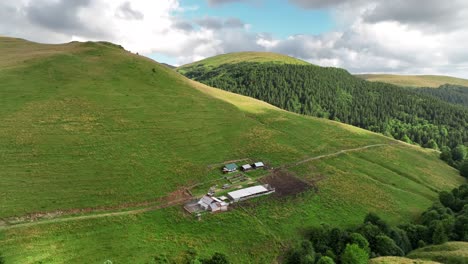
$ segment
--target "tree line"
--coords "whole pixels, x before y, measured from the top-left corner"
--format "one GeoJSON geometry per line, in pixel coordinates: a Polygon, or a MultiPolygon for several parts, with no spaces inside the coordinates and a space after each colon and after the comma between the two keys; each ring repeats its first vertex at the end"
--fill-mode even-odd
{"type": "MultiPolygon", "coordinates": [[[[468,185],[465,184],[449,192],[445,191],[439,194],[439,200],[428,209],[422,213],[416,222],[397,226],[391,226],[375,214],[371,213],[366,216],[362,224],[354,228],[345,229],[323,225],[310,229],[305,239],[299,242],[286,253],[285,262],[289,264],[330,264],[334,263],[353,264],[368,263],[369,258],[384,256],[403,256],[413,250],[433,244],[442,244],[448,241],[468,241],[468,185]]],[[[466,259],[452,255],[450,263],[466,263],[466,259]]]]}
{"type": "Polygon", "coordinates": [[[327,68],[310,65],[286,65],[270,63],[256,63],[245,62],[234,64],[227,64],[209,68],[199,65],[184,70],[186,76],[211,86],[259,99],[286,110],[306,115],[310,115],[339,121],[386,135],[410,143],[418,144],[424,147],[438,149],[444,147],[451,149],[468,142],[468,109],[462,106],[454,105],[422,92],[383,83],[370,82],[354,77],[345,70],[336,68],[327,68]]]}
{"type": "Polygon", "coordinates": [[[441,86],[438,88],[417,88],[413,90],[418,93],[432,96],[453,104],[457,104],[463,106],[468,107],[468,87],[447,84],[441,86]]]}

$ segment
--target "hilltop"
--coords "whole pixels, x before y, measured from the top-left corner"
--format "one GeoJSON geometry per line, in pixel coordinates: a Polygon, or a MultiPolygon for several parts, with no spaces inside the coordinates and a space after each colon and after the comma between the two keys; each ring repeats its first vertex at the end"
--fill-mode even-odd
{"type": "MultiPolygon", "coordinates": [[[[459,93],[458,88],[436,89],[440,94],[425,93],[415,90],[378,82],[371,82],[363,80],[352,75],[344,69],[329,67],[321,67],[308,64],[299,64],[277,63],[273,60],[269,61],[270,56],[265,56],[260,63],[255,60],[238,60],[234,63],[213,62],[218,60],[206,60],[211,62],[209,67],[205,67],[203,61],[178,68],[178,71],[187,77],[211,86],[263,100],[285,110],[305,115],[320,117],[342,122],[387,135],[403,141],[434,149],[453,148],[468,141],[468,132],[465,127],[468,120],[468,110],[462,106],[465,102],[463,91],[459,93]]],[[[223,57],[236,59],[241,57],[234,54],[228,54],[223,57]]]]}
{"type": "Polygon", "coordinates": [[[184,65],[178,68],[179,72],[183,73],[192,69],[199,68],[211,68],[216,67],[220,65],[227,64],[234,64],[242,62],[270,63],[281,64],[308,65],[313,65],[302,60],[285,55],[276,53],[268,52],[236,52],[232,53],[223,54],[215,56],[202,60],[192,63],[184,65]]]}
{"type": "Polygon", "coordinates": [[[468,80],[464,79],[447,76],[429,75],[404,75],[382,74],[362,74],[360,75],[355,75],[358,77],[369,81],[378,82],[383,82],[405,87],[426,87],[437,88],[445,84],[457,85],[462,86],[468,86],[468,80]]]}
{"type": "MultiPolygon", "coordinates": [[[[217,252],[225,253],[233,263],[272,263],[294,238],[300,237],[302,228],[326,223],[344,227],[359,223],[368,212],[376,212],[391,223],[409,222],[434,202],[440,190],[450,190],[464,181],[455,170],[439,160],[437,152],[413,146],[358,128],[332,121],[290,113],[261,101],[213,88],[190,80],[164,66],[144,57],[127,52],[117,45],[102,42],[72,43],[60,45],[44,45],[16,39],[0,38],[0,134],[2,138],[0,142],[0,250],[8,263],[102,263],[109,259],[115,263],[162,261],[166,260],[180,262],[193,252],[205,257],[217,252]],[[195,196],[203,194],[214,184],[223,184],[220,166],[230,160],[261,160],[289,177],[297,178],[311,188],[303,193],[278,197],[262,197],[242,204],[223,214],[207,215],[200,221],[184,212],[180,203],[188,198],[187,189],[195,196]]],[[[276,171],[258,171],[248,174],[254,182],[276,171]]]]}

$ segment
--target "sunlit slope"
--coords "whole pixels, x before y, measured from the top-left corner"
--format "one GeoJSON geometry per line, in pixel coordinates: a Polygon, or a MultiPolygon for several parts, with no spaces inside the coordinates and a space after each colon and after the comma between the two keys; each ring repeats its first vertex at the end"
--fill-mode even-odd
{"type": "Polygon", "coordinates": [[[449,242],[444,244],[425,247],[413,251],[408,254],[408,257],[415,259],[420,259],[436,261],[442,263],[468,263],[468,243],[464,242],[449,242]]]}
{"type": "Polygon", "coordinates": [[[104,208],[150,201],[197,183],[220,178],[219,173],[209,169],[210,165],[243,158],[263,161],[276,168],[282,167],[302,178],[316,184],[317,190],[279,200],[265,197],[223,214],[207,216],[200,222],[183,212],[180,206],[145,213],[17,227],[0,226],[0,248],[8,263],[102,263],[110,259],[115,263],[146,263],[161,255],[180,261],[192,248],[204,257],[217,252],[225,253],[233,263],[270,263],[276,259],[288,240],[298,237],[302,228],[323,223],[342,226],[359,224],[366,213],[374,211],[392,223],[406,222],[414,218],[436,199],[438,191],[451,189],[464,181],[454,170],[438,159],[438,153],[401,143],[367,131],[335,122],[288,113],[263,102],[205,86],[187,79],[165,67],[145,58],[134,55],[108,43],[74,43],[63,45],[41,45],[19,40],[0,38],[0,168],[0,219],[37,212],[91,208],[104,208]],[[338,154],[344,150],[355,149],[378,144],[377,147],[338,154]],[[15,52],[23,57],[14,61],[5,58],[15,52]],[[321,155],[326,157],[295,164],[321,155]]]}
{"type": "Polygon", "coordinates": [[[447,76],[427,75],[402,75],[380,74],[364,74],[360,75],[356,75],[359,77],[369,81],[383,82],[405,87],[430,87],[437,88],[444,84],[448,84],[464,86],[468,86],[468,80],[464,79],[447,76]]]}
{"type": "Polygon", "coordinates": [[[262,63],[263,62],[283,64],[312,65],[305,61],[285,55],[280,54],[276,53],[266,52],[237,52],[235,53],[231,53],[219,55],[189,64],[184,65],[176,69],[181,72],[183,72],[188,69],[192,68],[201,67],[215,67],[224,64],[232,64],[249,61],[250,62],[262,63]]]}
{"type": "Polygon", "coordinates": [[[260,114],[250,115],[233,105],[199,91],[186,79],[174,72],[149,60],[126,52],[114,45],[103,43],[75,43],[63,45],[38,45],[23,41],[4,38],[2,44],[0,58],[8,67],[2,68],[0,79],[0,116],[2,141],[1,178],[4,182],[0,186],[2,210],[0,216],[20,215],[36,211],[103,206],[142,201],[156,198],[211,177],[207,170],[207,165],[233,159],[249,157],[262,159],[276,165],[295,161],[310,155],[390,140],[376,135],[352,128],[321,120],[305,118],[277,110],[266,104],[243,97],[240,101],[264,110],[260,114]],[[23,59],[12,63],[2,55],[21,54],[23,59]],[[36,45],[42,54],[37,57],[36,45]],[[257,144],[247,144],[251,140],[256,140],[257,144]]]}

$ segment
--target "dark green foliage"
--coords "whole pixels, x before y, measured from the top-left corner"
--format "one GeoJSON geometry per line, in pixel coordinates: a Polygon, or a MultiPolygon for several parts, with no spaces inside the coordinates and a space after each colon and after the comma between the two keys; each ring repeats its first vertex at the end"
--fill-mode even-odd
{"type": "Polygon", "coordinates": [[[377,215],[374,213],[370,213],[368,214],[367,214],[364,220],[364,223],[369,223],[374,225],[378,227],[383,233],[388,234],[390,229],[389,228],[388,224],[384,221],[377,215]]]}
{"type": "Polygon", "coordinates": [[[335,264],[334,260],[331,258],[327,256],[324,256],[322,257],[318,260],[316,264],[335,264]]]}
{"type": "Polygon", "coordinates": [[[355,244],[366,251],[366,252],[370,253],[370,250],[369,243],[365,237],[358,233],[352,233],[349,238],[350,245],[351,244],[355,244]]]}
{"type": "Polygon", "coordinates": [[[394,240],[389,237],[385,235],[380,235],[376,237],[376,244],[375,246],[376,254],[380,256],[403,256],[404,254],[403,250],[396,244],[394,240]]]}
{"type": "Polygon", "coordinates": [[[225,255],[221,253],[215,253],[210,259],[206,259],[201,262],[204,264],[228,264],[230,263],[225,255]]]}
{"type": "Polygon", "coordinates": [[[465,160],[462,164],[460,168],[460,174],[466,178],[468,178],[468,160],[465,160]]]}
{"type": "Polygon", "coordinates": [[[306,240],[304,240],[298,244],[295,248],[291,249],[289,253],[286,258],[286,262],[284,263],[293,264],[311,264],[315,263],[315,251],[313,245],[310,241],[306,240]]]}
{"type": "Polygon", "coordinates": [[[403,230],[399,228],[391,228],[389,235],[389,236],[395,243],[404,253],[405,254],[410,252],[413,248],[408,236],[406,232],[403,230]]]}
{"type": "Polygon", "coordinates": [[[445,146],[443,148],[442,146],[440,157],[441,159],[451,165],[453,165],[453,161],[451,149],[449,147],[445,146]]]}
{"type": "Polygon", "coordinates": [[[452,151],[452,159],[455,161],[460,161],[464,160],[467,154],[467,151],[465,146],[460,144],[453,148],[452,151]]]}
{"type": "Polygon", "coordinates": [[[330,237],[329,235],[330,231],[330,227],[326,225],[322,225],[318,227],[316,227],[311,229],[308,236],[309,236],[313,244],[316,251],[325,253],[326,251],[330,249],[330,237]]]}
{"type": "Polygon", "coordinates": [[[336,120],[394,137],[406,141],[433,148],[447,146],[451,148],[468,141],[468,131],[466,127],[468,120],[468,109],[445,102],[433,96],[424,95],[412,89],[403,88],[388,84],[368,82],[355,77],[344,70],[335,68],[325,68],[308,65],[284,65],[269,63],[246,63],[226,64],[211,68],[201,66],[183,69],[188,77],[215,87],[256,98],[293,112],[336,120]]]}
{"type": "Polygon", "coordinates": [[[433,235],[432,240],[434,244],[442,244],[448,241],[448,237],[444,228],[444,226],[442,222],[438,221],[435,225],[435,227],[433,235]]]}
{"type": "Polygon", "coordinates": [[[5,264],[6,263],[4,257],[3,258],[1,251],[0,254],[0,264],[5,264]]]}
{"type": "Polygon", "coordinates": [[[357,232],[363,235],[369,243],[370,245],[371,251],[376,252],[376,248],[375,248],[377,240],[376,239],[379,235],[383,235],[384,234],[379,228],[379,227],[368,222],[367,222],[359,227],[358,226],[357,232]]]}
{"type": "Polygon", "coordinates": [[[405,231],[413,249],[419,248],[421,244],[421,241],[425,246],[426,242],[424,241],[430,241],[431,239],[430,233],[428,227],[421,225],[410,224],[406,224],[399,227],[405,231]]]}
{"type": "Polygon", "coordinates": [[[420,88],[414,89],[417,93],[433,96],[440,99],[450,103],[456,104],[468,107],[468,87],[453,85],[445,84],[447,85],[443,85],[436,89],[432,88],[420,88]]]}
{"type": "Polygon", "coordinates": [[[344,264],[367,264],[369,259],[369,257],[368,253],[357,245],[355,244],[348,244],[345,249],[344,253],[341,257],[341,263],[344,264]]]}

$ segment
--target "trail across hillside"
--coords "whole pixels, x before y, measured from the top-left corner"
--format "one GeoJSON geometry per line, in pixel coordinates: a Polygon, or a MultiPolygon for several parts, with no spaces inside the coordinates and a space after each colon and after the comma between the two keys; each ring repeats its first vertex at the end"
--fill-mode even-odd
{"type": "MultiPolygon", "coordinates": [[[[92,219],[115,216],[120,216],[138,214],[161,209],[173,206],[182,204],[186,202],[191,199],[186,197],[180,199],[170,200],[162,204],[154,206],[132,210],[123,211],[105,212],[96,213],[87,215],[73,216],[70,217],[56,218],[64,215],[60,215],[56,217],[45,220],[34,220],[26,221],[22,223],[14,224],[9,224],[5,221],[0,220],[0,231],[5,230],[16,228],[27,227],[42,224],[56,223],[74,221],[92,219]]],[[[391,145],[389,144],[374,144],[357,148],[342,150],[334,153],[321,155],[305,159],[283,167],[286,168],[297,166],[307,162],[335,156],[346,153],[359,151],[377,147],[381,147],[391,145]]],[[[121,207],[122,210],[126,209],[125,207],[121,207]]]]}
{"type": "MultiPolygon", "coordinates": [[[[351,152],[352,152],[378,147],[387,146],[390,144],[376,144],[372,145],[369,145],[362,147],[351,149],[342,150],[335,153],[322,155],[305,159],[297,162],[293,164],[293,166],[297,166],[310,161],[321,159],[329,157],[335,156],[346,153],[351,152]]],[[[289,167],[293,167],[291,166],[286,166],[289,167]]]]}

